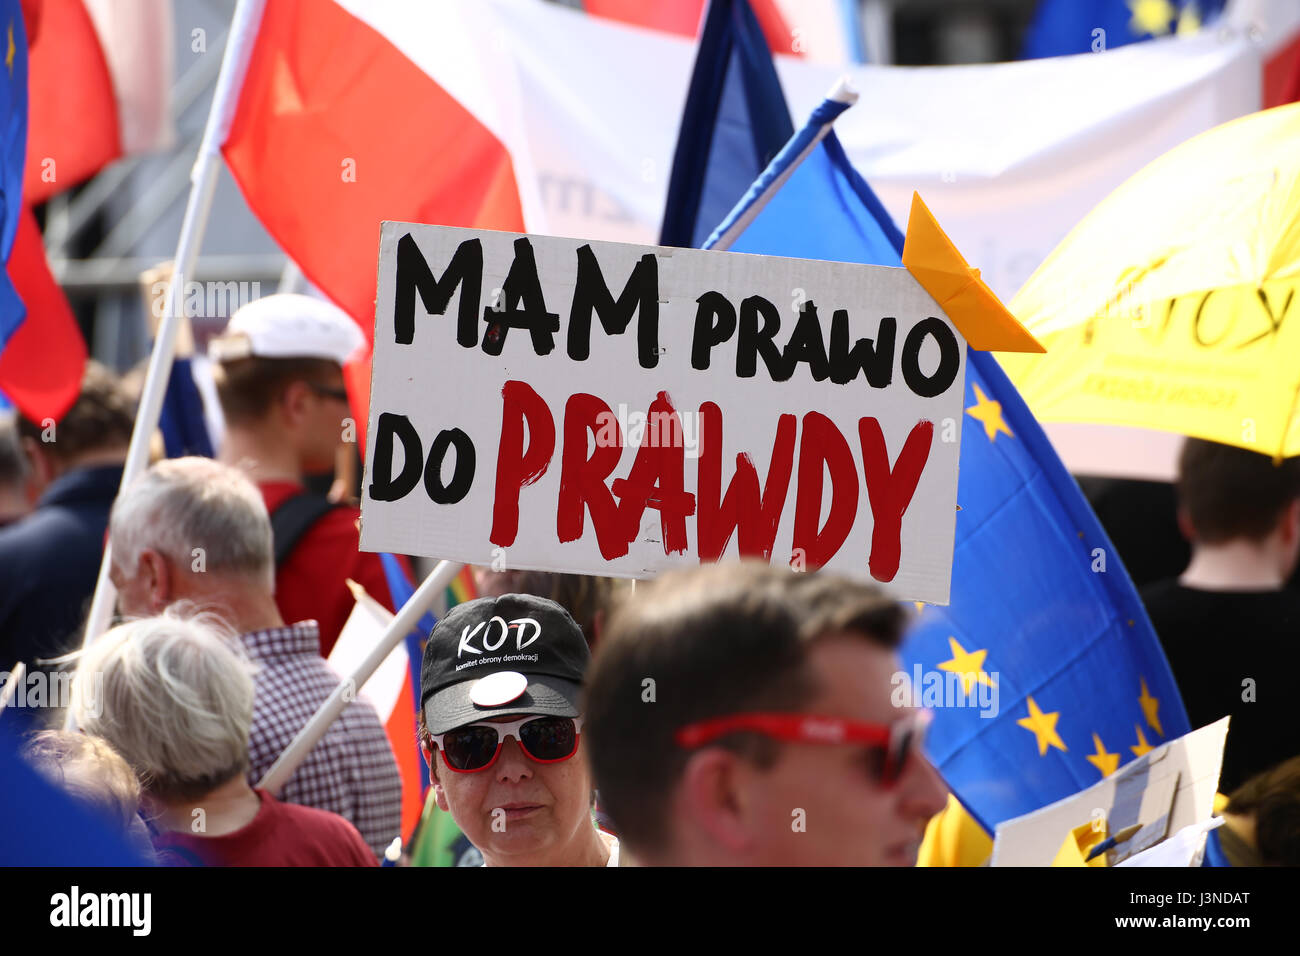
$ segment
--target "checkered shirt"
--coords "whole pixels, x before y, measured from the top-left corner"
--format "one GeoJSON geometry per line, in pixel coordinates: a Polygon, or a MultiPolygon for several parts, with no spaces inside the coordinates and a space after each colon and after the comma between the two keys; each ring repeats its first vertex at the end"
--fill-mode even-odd
{"type": "MultiPolygon", "coordinates": [[[[398,766],[384,728],[372,704],[362,698],[352,701],[294,772],[279,795],[280,800],[333,812],[350,821],[379,858],[400,832],[402,784],[398,766]]],[[[250,783],[256,784],[342,680],[320,655],[317,622],[310,620],[288,626],[247,633],[240,638],[250,657],[256,664],[254,709],[250,737],[250,783]]]]}

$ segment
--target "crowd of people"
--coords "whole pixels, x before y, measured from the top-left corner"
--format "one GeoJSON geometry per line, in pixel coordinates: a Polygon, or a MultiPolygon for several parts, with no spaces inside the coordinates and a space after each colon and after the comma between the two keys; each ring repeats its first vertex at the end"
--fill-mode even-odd
{"type": "MultiPolygon", "coordinates": [[[[415,833],[402,833],[402,776],[385,726],[364,692],[353,699],[276,794],[256,785],[344,678],[325,662],[355,603],[349,579],[392,609],[393,600],[379,556],[359,550],[358,511],[344,482],[327,495],[311,490],[310,478],[333,471],[350,414],[341,365],[360,342],[355,323],[335,307],[306,296],[271,295],[241,308],[211,348],[225,431],[218,457],[161,459],[118,494],[135,412],[119,378],[90,362],[79,399],[58,422],[10,418],[0,433],[0,668],[50,679],[73,674],[68,693],[10,697],[0,720],[27,733],[25,757],[44,777],[96,810],[148,860],[165,865],[377,865],[398,840],[412,865],[914,865],[926,826],[945,806],[949,790],[924,753],[927,712],[897,705],[893,689],[910,614],[875,585],[741,561],[671,572],[638,585],[578,575],[478,569],[478,597],[453,606],[426,636],[412,730],[428,766],[429,797],[415,833]],[[85,617],[107,541],[120,623],[82,649],[85,617]]],[[[1300,659],[1300,462],[1189,439],[1180,462],[1176,514],[1191,560],[1171,578],[1137,581],[1195,728],[1232,716],[1219,789],[1227,796],[1225,849],[1237,864],[1300,864],[1300,711],[1285,685],[1300,659]]]]}

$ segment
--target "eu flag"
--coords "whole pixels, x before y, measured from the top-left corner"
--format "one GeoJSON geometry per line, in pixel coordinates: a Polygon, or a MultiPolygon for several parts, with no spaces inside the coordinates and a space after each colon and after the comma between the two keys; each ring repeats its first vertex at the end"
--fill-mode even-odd
{"type": "Polygon", "coordinates": [[[1222,12],[1226,0],[1039,0],[1035,16],[1026,32],[1022,58],[1028,59],[1101,51],[1156,37],[1182,32],[1193,32],[1222,12]]]}
{"type": "Polygon", "coordinates": [[[764,34],[747,0],[710,0],[702,31],[675,152],[660,240],[661,245],[697,248],[792,135],[793,126],[764,34]]]}
{"type": "MultiPolygon", "coordinates": [[[[913,703],[934,710],[928,748],[932,760],[963,804],[990,833],[996,824],[1077,792],[1142,753],[1191,729],[1166,660],[1132,583],[1095,516],[1022,400],[991,354],[969,351],[950,606],[923,608],[902,650],[913,703]]],[[[868,186],[849,163],[830,125],[852,100],[842,93],[824,102],[714,234],[709,244],[734,251],[900,266],[902,237],[868,186]]]]}
{"type": "Polygon", "coordinates": [[[22,190],[27,134],[28,99],[27,84],[28,71],[26,34],[19,0],[0,0],[0,57],[4,58],[0,71],[0,129],[4,137],[0,152],[0,351],[25,317],[25,307],[6,272],[22,210],[22,190]]]}

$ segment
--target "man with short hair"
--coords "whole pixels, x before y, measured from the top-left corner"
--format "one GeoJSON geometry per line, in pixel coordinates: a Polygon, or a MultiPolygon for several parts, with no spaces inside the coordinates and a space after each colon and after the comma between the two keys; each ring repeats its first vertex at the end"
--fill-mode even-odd
{"type": "MultiPolygon", "coordinates": [[[[249,744],[251,782],[261,778],[341,681],[320,655],[316,622],[307,619],[286,627],[275,601],[270,524],[259,491],[236,470],[206,458],[192,457],[159,461],[124,490],[114,506],[110,522],[111,575],[123,614],[149,617],[174,606],[217,614],[237,632],[248,656],[259,665],[249,744]]],[[[281,794],[282,800],[335,812],[354,823],[378,857],[400,832],[401,778],[386,732],[370,702],[354,699],[289,778],[281,794]]]]}
{"type": "Polygon", "coordinates": [[[927,820],[944,807],[947,789],[920,750],[925,713],[892,705],[904,614],[897,603],[872,586],[821,573],[801,574],[744,561],[669,573],[638,588],[613,617],[590,674],[586,698],[588,747],[602,803],[632,857],[646,865],[914,865],[927,820]]]}
{"type": "Polygon", "coordinates": [[[219,459],[242,470],[258,485],[271,518],[275,536],[276,600],[285,620],[316,619],[320,629],[320,655],[328,656],[355,602],[345,580],[353,579],[390,610],[394,607],[379,555],[359,551],[358,510],[307,492],[306,477],[331,472],[346,432],[355,434],[341,367],[365,340],[349,315],[326,301],[303,295],[277,294],[263,297],[237,309],[222,335],[209,344],[217,389],[227,428],[219,459]]]}
{"type": "Polygon", "coordinates": [[[578,697],[590,655],[583,634],[568,612],[554,602],[529,595],[509,594],[466,602],[451,609],[431,631],[422,662],[420,736],[438,806],[449,813],[489,866],[618,866],[618,841],[596,829],[592,816],[592,783],[582,749],[582,720],[578,697]]]}
{"type": "Polygon", "coordinates": [[[1192,545],[1192,560],[1181,576],[1144,587],[1140,592],[1167,657],[1194,729],[1231,714],[1219,789],[1230,793],[1250,777],[1300,753],[1300,706],[1291,688],[1291,677],[1300,667],[1300,593],[1284,586],[1300,558],[1300,456],[1275,464],[1267,455],[1190,437],[1181,451],[1178,477],[1179,523],[1192,545]]]}
{"type": "MultiPolygon", "coordinates": [[[[70,409],[56,422],[50,419],[34,422],[20,416],[16,427],[27,462],[28,482],[38,498],[34,512],[0,530],[0,669],[9,670],[16,661],[51,675],[58,669],[53,665],[37,666],[35,661],[56,658],[79,646],[82,626],[98,577],[109,510],[119,487],[134,422],[134,410],[117,377],[94,361],[86,363],[80,394],[70,409]]],[[[24,708],[5,709],[27,725],[44,720],[45,709],[29,704],[24,708]]],[[[59,702],[45,701],[51,709],[59,702]]]]}

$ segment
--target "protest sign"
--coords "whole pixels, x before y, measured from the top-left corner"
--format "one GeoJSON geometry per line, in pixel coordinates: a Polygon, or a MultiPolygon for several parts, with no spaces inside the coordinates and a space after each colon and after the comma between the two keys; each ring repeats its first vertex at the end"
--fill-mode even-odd
{"type": "Polygon", "coordinates": [[[953,545],[966,341],[908,269],[568,239],[388,222],[382,226],[362,536],[362,548],[428,555],[482,565],[645,577],[673,566],[745,556],[873,578],[901,598],[946,603],[953,545]]]}

